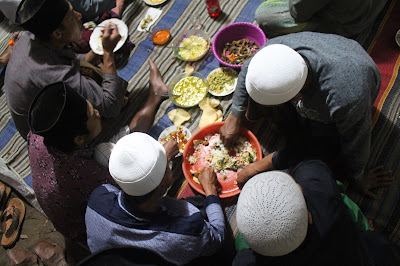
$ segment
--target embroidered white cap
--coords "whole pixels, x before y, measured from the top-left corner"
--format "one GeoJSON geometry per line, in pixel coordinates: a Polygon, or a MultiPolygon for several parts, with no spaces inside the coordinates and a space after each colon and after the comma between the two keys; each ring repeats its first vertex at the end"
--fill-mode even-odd
{"type": "Polygon", "coordinates": [[[295,250],[304,240],[307,234],[308,222],[308,213],[306,203],[300,187],[295,182],[290,175],[280,171],[271,171],[258,174],[249,180],[243,188],[239,197],[237,207],[237,224],[239,230],[247,244],[256,252],[265,256],[283,256],[295,250]]]}
{"type": "Polygon", "coordinates": [[[263,105],[276,105],[284,103],[290,100],[300,92],[304,85],[307,78],[308,70],[307,64],[300,54],[288,46],[280,44],[273,44],[265,47],[258,51],[251,60],[248,67],[245,83],[247,91],[252,99],[256,102],[263,105]]]}
{"type": "Polygon", "coordinates": [[[111,175],[124,192],[132,196],[142,196],[154,190],[161,182],[165,173],[167,165],[167,159],[164,147],[157,141],[150,136],[144,133],[134,132],[120,139],[112,150],[109,162],[109,170],[111,175]]]}

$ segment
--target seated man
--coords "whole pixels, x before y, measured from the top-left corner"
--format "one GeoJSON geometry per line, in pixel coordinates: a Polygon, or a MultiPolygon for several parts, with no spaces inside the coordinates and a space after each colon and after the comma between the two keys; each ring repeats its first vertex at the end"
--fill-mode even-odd
{"type": "MultiPolygon", "coordinates": [[[[111,154],[109,168],[111,174],[117,184],[121,187],[122,191],[111,185],[104,185],[94,190],[89,200],[86,214],[87,242],[92,253],[114,247],[128,246],[147,249],[157,253],[164,259],[175,264],[186,264],[198,257],[211,255],[221,246],[224,239],[224,216],[219,202],[216,176],[211,168],[205,168],[198,178],[206,194],[206,211],[207,217],[203,217],[199,209],[185,200],[178,200],[163,196],[172,183],[173,179],[168,163],[167,155],[170,148],[168,142],[163,150],[163,146],[147,134],[136,132],[124,137],[118,141],[111,154]]],[[[178,151],[176,145],[174,156],[178,151]]]]}
{"type": "Polygon", "coordinates": [[[290,144],[307,142],[312,146],[320,146],[321,151],[329,159],[340,157],[343,161],[341,168],[344,168],[343,178],[347,178],[364,194],[375,197],[370,189],[386,184],[392,179],[378,181],[374,176],[363,175],[370,153],[371,131],[371,109],[379,91],[381,80],[379,71],[373,60],[357,42],[337,35],[308,32],[300,32],[273,38],[250,59],[242,67],[233,97],[232,113],[227,122],[221,129],[221,136],[226,146],[231,146],[239,132],[241,120],[247,111],[247,119],[256,119],[255,115],[259,115],[271,110],[276,113],[276,117],[267,116],[288,140],[290,144]]]}
{"type": "Polygon", "coordinates": [[[90,101],[103,117],[113,117],[117,116],[123,103],[127,85],[126,81],[117,76],[113,50],[120,39],[117,27],[113,30],[109,24],[105,29],[102,39],[104,51],[103,60],[104,70],[103,79],[101,85],[97,84],[94,80],[80,74],[80,59],[90,61],[96,57],[92,51],[85,56],[77,57],[69,46],[71,42],[79,40],[82,28],[81,15],[72,9],[71,4],[65,0],[45,0],[38,11],[32,16],[32,12],[36,12],[38,1],[26,0],[23,7],[18,14],[22,22],[29,18],[21,27],[32,33],[24,33],[16,44],[8,64],[5,76],[5,89],[8,106],[15,124],[22,137],[26,139],[29,131],[28,120],[28,110],[35,96],[47,85],[61,81],[65,82],[70,87],[78,90],[81,95],[90,101]]]}
{"type": "Polygon", "coordinates": [[[267,0],[258,7],[255,13],[255,19],[266,34],[270,38],[280,35],[302,31],[312,31],[338,34],[347,37],[357,39],[369,31],[380,12],[385,5],[386,0],[359,0],[353,1],[323,0],[267,0]]]}
{"type": "MultiPolygon", "coordinates": [[[[102,131],[101,119],[98,111],[75,90],[70,88],[65,83],[60,82],[50,85],[43,89],[36,97],[29,112],[29,122],[32,132],[28,134],[28,150],[32,175],[32,182],[34,191],[40,205],[50,221],[54,224],[55,228],[66,237],[70,239],[86,240],[85,232],[84,217],[87,202],[93,189],[104,183],[113,183],[112,179],[107,168],[100,165],[93,158],[93,151],[92,142],[102,131]]],[[[135,131],[146,131],[150,129],[154,119],[156,108],[151,106],[161,102],[161,97],[155,95],[155,91],[162,91],[167,87],[162,81],[160,74],[154,63],[150,61],[150,94],[144,105],[133,118],[129,126],[121,130],[126,134],[135,131]]]]}
{"type": "Polygon", "coordinates": [[[282,150],[269,156],[270,169],[290,169],[290,174],[278,171],[265,172],[257,174],[244,185],[237,204],[237,223],[239,231],[251,249],[243,249],[237,254],[233,265],[399,265],[395,261],[395,254],[398,254],[398,247],[391,246],[387,239],[375,231],[361,231],[356,229],[349,216],[331,172],[327,165],[320,160],[311,158],[307,159],[296,153],[282,150]]]}

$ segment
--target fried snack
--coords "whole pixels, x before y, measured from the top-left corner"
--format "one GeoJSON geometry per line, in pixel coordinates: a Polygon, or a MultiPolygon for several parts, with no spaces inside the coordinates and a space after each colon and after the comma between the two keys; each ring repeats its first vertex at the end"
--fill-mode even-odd
{"type": "Polygon", "coordinates": [[[183,109],[177,108],[179,109],[174,109],[169,112],[168,115],[169,119],[175,124],[173,125],[179,126],[183,124],[185,122],[189,120],[190,120],[191,116],[188,112],[183,109]]]}
{"type": "Polygon", "coordinates": [[[207,97],[203,99],[199,104],[200,109],[203,110],[207,107],[215,108],[216,107],[220,104],[220,101],[218,99],[210,98],[207,97]]]}
{"type": "Polygon", "coordinates": [[[205,126],[213,123],[217,121],[218,117],[217,112],[214,108],[208,107],[204,109],[199,124],[199,128],[203,128],[205,126]]]}
{"type": "Polygon", "coordinates": [[[222,111],[215,108],[216,107],[220,104],[220,101],[216,99],[210,98],[204,98],[199,104],[200,109],[203,111],[199,124],[199,128],[203,128],[205,126],[213,123],[217,121],[222,121],[222,111]]]}

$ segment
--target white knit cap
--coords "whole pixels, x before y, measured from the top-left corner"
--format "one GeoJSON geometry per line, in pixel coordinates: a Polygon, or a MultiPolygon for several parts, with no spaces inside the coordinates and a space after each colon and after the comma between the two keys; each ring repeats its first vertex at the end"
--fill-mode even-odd
{"type": "Polygon", "coordinates": [[[149,135],[142,133],[136,132],[128,135],[120,139],[116,144],[112,151],[109,162],[109,170],[111,175],[126,194],[133,196],[142,196],[154,190],[161,182],[165,173],[167,165],[167,159],[165,150],[163,146],[149,135]]]}
{"type": "Polygon", "coordinates": [[[291,176],[283,172],[277,171],[271,171],[258,174],[249,180],[243,188],[239,197],[237,207],[237,225],[239,230],[247,244],[256,252],[265,256],[283,256],[295,250],[304,240],[307,234],[308,222],[308,213],[306,203],[301,190],[291,176]]]}
{"type": "Polygon", "coordinates": [[[307,78],[308,70],[307,64],[300,54],[288,46],[280,44],[273,44],[265,47],[256,53],[249,63],[248,70],[246,76],[246,89],[252,99],[256,102],[263,105],[276,105],[284,103],[290,100],[300,92],[304,85],[307,78]]]}

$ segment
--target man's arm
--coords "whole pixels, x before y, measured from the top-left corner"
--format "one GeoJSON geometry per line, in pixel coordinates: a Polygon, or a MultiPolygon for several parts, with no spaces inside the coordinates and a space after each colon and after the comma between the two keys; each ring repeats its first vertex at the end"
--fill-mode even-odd
{"type": "Polygon", "coordinates": [[[273,152],[268,155],[262,159],[256,162],[249,164],[250,165],[244,167],[244,169],[238,172],[237,180],[238,186],[242,187],[250,178],[259,173],[276,169],[273,164],[273,158],[276,152],[273,152]]]}
{"type": "Polygon", "coordinates": [[[359,192],[376,199],[376,195],[371,192],[371,189],[390,185],[394,180],[391,175],[391,172],[386,170],[382,167],[378,167],[365,172],[365,168],[367,164],[370,154],[371,130],[371,111],[369,106],[367,106],[365,111],[354,110],[353,115],[347,115],[345,119],[337,122],[337,126],[341,139],[342,155],[344,160],[346,177],[350,178],[350,185],[354,186],[359,192]],[[358,117],[354,113],[357,112],[363,116],[354,122],[349,117],[358,117]]]}
{"type": "Polygon", "coordinates": [[[371,122],[370,118],[371,114],[370,110],[366,110],[365,109],[366,113],[363,112],[363,117],[354,122],[351,121],[351,115],[347,115],[345,119],[337,122],[337,128],[340,135],[341,143],[341,150],[342,156],[344,160],[346,172],[347,177],[353,180],[359,179],[363,177],[365,167],[367,163],[370,153],[371,129],[371,122]]]}
{"type": "Polygon", "coordinates": [[[249,96],[246,90],[245,82],[247,73],[248,67],[250,60],[249,60],[244,63],[239,74],[237,84],[234,92],[232,104],[232,110],[230,115],[226,122],[226,124],[222,126],[220,132],[222,141],[226,147],[230,148],[236,143],[237,137],[240,132],[240,128],[241,120],[244,116],[246,112],[248,103],[249,96]]]}
{"type": "Polygon", "coordinates": [[[246,166],[243,170],[238,173],[237,181],[239,186],[243,186],[250,178],[259,173],[267,171],[276,170],[283,170],[291,168],[306,158],[315,158],[315,156],[309,153],[305,147],[299,146],[293,146],[287,147],[271,153],[259,161],[253,163],[246,166]]]}
{"type": "Polygon", "coordinates": [[[93,80],[81,75],[80,80],[81,85],[78,91],[82,96],[92,103],[95,108],[99,111],[102,116],[107,118],[114,117],[118,115],[123,104],[125,94],[127,86],[127,82],[114,74],[108,73],[104,73],[103,78],[102,85],[100,86],[93,80]]]}
{"type": "Polygon", "coordinates": [[[200,173],[199,177],[199,181],[201,185],[202,185],[206,195],[206,211],[209,222],[205,221],[205,228],[202,233],[203,238],[203,242],[202,247],[203,249],[201,254],[206,256],[213,254],[220,246],[221,248],[224,238],[225,224],[223,212],[220,204],[218,194],[218,190],[219,184],[215,173],[211,167],[207,167],[200,173]]]}
{"type": "Polygon", "coordinates": [[[117,74],[113,50],[120,39],[117,27],[113,23],[108,23],[105,28],[102,38],[103,50],[104,50],[103,59],[103,68],[104,74],[101,88],[94,81],[83,76],[81,76],[81,87],[79,92],[92,103],[95,108],[99,110],[100,114],[105,117],[114,117],[118,115],[123,104],[124,97],[126,90],[127,82],[117,76],[117,74]],[[111,29],[111,25],[116,28],[111,29]]]}
{"type": "Polygon", "coordinates": [[[249,96],[247,92],[245,82],[249,64],[251,60],[247,60],[243,65],[240,72],[238,76],[237,84],[233,95],[232,104],[232,115],[236,117],[241,118],[245,115],[247,108],[249,96]]]}

